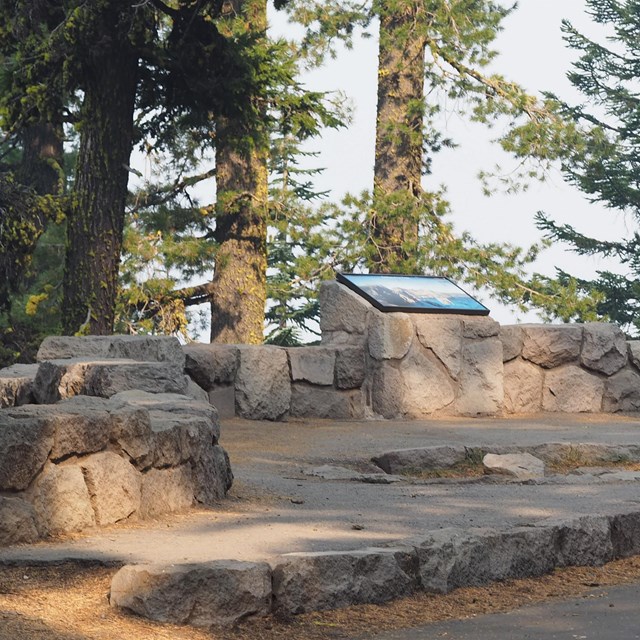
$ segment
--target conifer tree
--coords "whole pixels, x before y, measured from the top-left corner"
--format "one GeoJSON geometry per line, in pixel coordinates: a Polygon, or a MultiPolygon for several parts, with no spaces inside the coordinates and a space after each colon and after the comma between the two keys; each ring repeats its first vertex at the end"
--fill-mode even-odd
{"type": "MultiPolygon", "coordinates": [[[[593,280],[575,279],[580,293],[597,298],[598,317],[616,322],[632,333],[640,331],[640,143],[640,93],[636,82],[640,74],[640,55],[637,44],[640,31],[640,3],[635,0],[587,0],[588,10],[594,21],[607,29],[609,41],[591,39],[582,34],[568,22],[562,24],[568,46],[580,54],[568,76],[570,81],[585,97],[585,103],[573,106],[550,96],[564,116],[574,120],[576,128],[556,142],[556,146],[546,145],[549,157],[560,157],[565,178],[580,189],[590,202],[602,204],[613,213],[624,214],[630,228],[626,237],[611,242],[584,235],[571,225],[558,224],[542,213],[538,215],[538,225],[554,241],[565,243],[579,255],[600,256],[619,260],[621,272],[601,270],[593,280]]],[[[528,143],[527,130],[513,139],[514,143],[528,143]]],[[[558,282],[566,282],[571,278],[565,271],[558,271],[558,282]]],[[[579,320],[585,319],[579,312],[572,317],[579,320]]],[[[522,144],[523,153],[530,151],[528,145],[522,144]]]]}

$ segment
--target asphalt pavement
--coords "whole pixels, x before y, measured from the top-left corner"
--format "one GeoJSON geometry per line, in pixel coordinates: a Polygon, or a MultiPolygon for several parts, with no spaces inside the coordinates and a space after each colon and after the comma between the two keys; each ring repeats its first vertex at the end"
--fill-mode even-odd
{"type": "Polygon", "coordinates": [[[362,640],[536,640],[629,640],[640,638],[640,583],[617,587],[597,588],[578,598],[549,602],[539,605],[525,607],[506,613],[473,617],[468,619],[444,622],[357,639],[362,640]]]}

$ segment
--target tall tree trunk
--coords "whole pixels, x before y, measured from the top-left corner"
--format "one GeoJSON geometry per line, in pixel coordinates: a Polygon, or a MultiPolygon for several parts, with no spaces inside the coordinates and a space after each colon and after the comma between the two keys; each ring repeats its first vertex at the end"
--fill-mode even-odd
{"type": "Polygon", "coordinates": [[[104,13],[104,37],[100,44],[100,53],[86,64],[81,132],[74,193],[67,229],[67,252],[64,281],[64,331],[70,334],[80,331],[98,335],[110,334],[113,329],[118,273],[122,244],[125,204],[127,193],[129,159],[132,147],[134,105],[137,79],[137,56],[129,41],[125,17],[104,13]]]}
{"type": "Polygon", "coordinates": [[[381,273],[392,271],[404,262],[412,260],[410,247],[415,246],[418,236],[418,223],[415,217],[404,218],[402,207],[396,213],[387,196],[402,192],[417,199],[422,192],[424,90],[425,70],[424,3],[419,0],[408,0],[407,2],[381,3],[375,160],[374,171],[374,198],[381,204],[371,222],[371,240],[375,246],[368,266],[370,271],[381,273]]]}
{"type": "MultiPolygon", "coordinates": [[[[267,172],[267,145],[245,131],[239,131],[230,120],[220,119],[216,127],[216,175],[217,195],[215,236],[219,246],[216,258],[211,309],[211,341],[221,343],[240,343],[257,344],[263,341],[266,298],[267,240],[267,203],[268,199],[267,172]]],[[[240,20],[248,33],[263,33],[266,29],[266,0],[234,0],[226,4],[229,20],[240,20]]]]}

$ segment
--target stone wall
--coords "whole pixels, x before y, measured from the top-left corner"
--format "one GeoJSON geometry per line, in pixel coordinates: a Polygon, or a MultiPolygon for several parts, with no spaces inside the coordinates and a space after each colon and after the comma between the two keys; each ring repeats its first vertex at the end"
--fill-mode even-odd
{"type": "Polygon", "coordinates": [[[0,372],[0,531],[0,544],[20,543],[112,524],[132,518],[150,518],[168,512],[187,509],[195,504],[212,505],[225,496],[233,479],[227,454],[219,444],[220,428],[217,411],[209,403],[205,393],[184,374],[184,354],[178,341],[172,338],[118,337],[48,338],[39,351],[40,364],[12,367],[0,372]]]}
{"type": "Polygon", "coordinates": [[[522,325],[502,326],[500,334],[503,345],[504,371],[504,409],[506,413],[559,412],[611,412],[640,410],[640,341],[627,341],[618,326],[601,323],[586,323],[569,325],[522,325]]]}
{"type": "Polygon", "coordinates": [[[617,326],[600,323],[565,325],[518,325],[502,327],[489,317],[437,314],[382,313],[342,284],[327,281],[320,290],[322,344],[317,346],[294,348],[195,344],[185,347],[187,372],[224,416],[238,415],[250,419],[324,418],[347,419],[378,418],[414,419],[443,415],[473,416],[554,411],[570,412],[629,411],[640,410],[640,342],[627,342],[617,326]]]}

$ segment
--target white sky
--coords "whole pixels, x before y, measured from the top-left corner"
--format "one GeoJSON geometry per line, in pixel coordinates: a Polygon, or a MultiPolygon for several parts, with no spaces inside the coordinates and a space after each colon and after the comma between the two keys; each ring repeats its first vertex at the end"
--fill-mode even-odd
{"type": "MultiPolygon", "coordinates": [[[[588,203],[577,190],[564,184],[558,172],[544,184],[534,183],[527,192],[516,195],[495,195],[489,198],[483,195],[477,175],[481,169],[492,169],[497,162],[507,167],[515,164],[490,141],[496,134],[481,125],[465,123],[455,113],[443,114],[442,124],[445,132],[458,142],[458,148],[441,152],[434,157],[432,175],[425,178],[425,185],[433,188],[445,184],[453,213],[452,220],[458,230],[468,230],[481,241],[507,241],[524,246],[541,237],[533,222],[533,215],[541,209],[559,222],[572,224],[585,233],[601,237],[619,238],[627,229],[623,217],[588,203]]],[[[313,165],[325,168],[324,174],[316,180],[317,187],[331,191],[331,200],[338,200],[346,192],[356,193],[372,187],[373,173],[377,57],[376,38],[357,40],[352,51],[342,51],[336,60],[304,77],[307,87],[316,90],[342,90],[352,101],[355,109],[353,123],[347,130],[329,131],[311,146],[321,154],[313,160],[313,165]]],[[[565,77],[574,54],[564,46],[560,29],[561,19],[567,18],[584,33],[594,33],[595,28],[586,14],[584,0],[520,0],[519,7],[506,21],[495,47],[500,53],[494,65],[496,71],[518,82],[531,92],[550,90],[569,100],[580,99],[565,77]]],[[[555,265],[582,276],[589,276],[605,265],[596,259],[576,256],[557,246],[542,254],[535,270],[552,275],[555,265]]],[[[535,316],[516,316],[513,312],[485,299],[484,303],[492,309],[492,316],[503,324],[520,320],[535,320],[535,316]]],[[[274,19],[274,30],[284,29],[279,18],[274,19]]]]}

